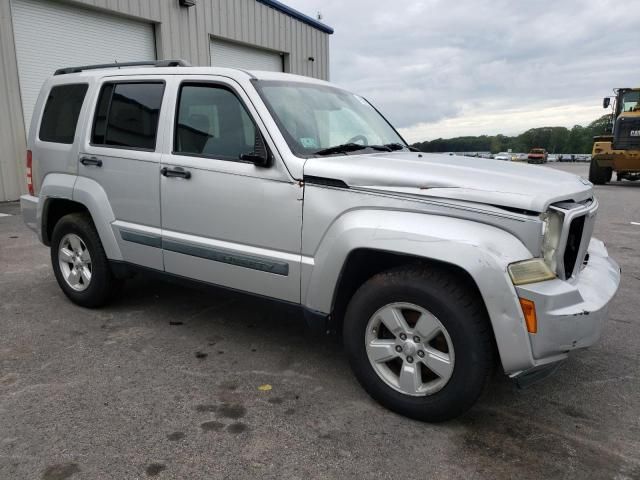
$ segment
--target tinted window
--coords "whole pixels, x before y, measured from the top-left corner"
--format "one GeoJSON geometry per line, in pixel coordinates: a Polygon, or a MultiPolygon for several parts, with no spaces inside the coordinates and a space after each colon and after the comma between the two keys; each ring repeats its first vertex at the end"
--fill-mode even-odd
{"type": "Polygon", "coordinates": [[[45,107],[39,133],[39,138],[43,141],[69,144],[73,144],[77,124],[80,112],[88,86],[87,84],[73,84],[53,87],[50,92],[45,107]]]}
{"type": "Polygon", "coordinates": [[[95,117],[93,134],[92,139],[92,143],[97,144],[104,144],[107,122],[108,107],[109,107],[114,84],[108,84],[103,87],[98,104],[95,117]]]}
{"type": "Polygon", "coordinates": [[[163,83],[122,83],[118,84],[109,84],[104,86],[99,99],[95,117],[92,143],[100,145],[149,150],[155,150],[158,122],[164,87],[163,83]]]}
{"type": "Polygon", "coordinates": [[[256,140],[256,128],[249,115],[240,101],[231,91],[221,87],[206,85],[186,85],[181,88],[177,118],[177,123],[174,142],[174,152],[199,155],[216,158],[238,160],[242,154],[248,154],[253,152],[256,140]]]}

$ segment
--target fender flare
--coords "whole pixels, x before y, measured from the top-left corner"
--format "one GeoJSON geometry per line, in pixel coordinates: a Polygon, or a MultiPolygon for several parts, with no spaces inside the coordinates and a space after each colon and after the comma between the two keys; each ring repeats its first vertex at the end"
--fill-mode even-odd
{"type": "Polygon", "coordinates": [[[92,218],[108,259],[117,260],[122,260],[122,255],[113,231],[110,226],[115,217],[105,191],[97,182],[91,179],[70,174],[58,173],[51,173],[46,176],[39,191],[39,200],[36,220],[39,226],[38,233],[41,242],[44,238],[43,230],[45,226],[44,222],[50,200],[55,199],[63,199],[73,201],[86,207],[92,218]]]}
{"type": "Polygon", "coordinates": [[[302,304],[308,309],[329,314],[332,310],[334,296],[343,266],[352,251],[363,248],[413,256],[454,265],[466,271],[477,285],[489,315],[501,360],[506,372],[513,372],[534,366],[529,337],[516,292],[507,272],[507,267],[511,262],[532,258],[532,253],[512,234],[493,226],[468,220],[428,214],[383,210],[359,209],[347,212],[332,223],[323,236],[314,253],[312,265],[303,265],[302,280],[302,304]]]}
{"type": "Polygon", "coordinates": [[[83,205],[89,210],[105,251],[107,257],[111,260],[122,260],[123,257],[113,230],[110,225],[115,221],[115,216],[106,193],[99,183],[91,179],[84,177],[77,177],[73,191],[73,200],[83,205]]]}
{"type": "Polygon", "coordinates": [[[51,173],[45,176],[38,192],[38,198],[39,198],[36,216],[36,222],[38,226],[37,232],[40,241],[45,244],[45,220],[51,199],[57,199],[72,200],[73,196],[73,188],[77,178],[75,175],[60,173],[51,173]]]}

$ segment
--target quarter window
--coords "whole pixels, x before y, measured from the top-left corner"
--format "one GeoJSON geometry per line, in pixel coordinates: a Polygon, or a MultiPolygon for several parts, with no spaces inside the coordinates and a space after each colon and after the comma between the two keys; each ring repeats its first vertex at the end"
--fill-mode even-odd
{"type": "Polygon", "coordinates": [[[164,83],[125,83],[107,84],[102,88],[95,115],[92,139],[92,144],[123,148],[149,150],[155,150],[158,123],[164,88],[164,83]]]}
{"type": "Polygon", "coordinates": [[[39,137],[41,141],[69,144],[73,143],[79,116],[84,99],[88,88],[88,84],[67,84],[53,87],[50,92],[46,103],[39,131],[39,137]]]}
{"type": "Polygon", "coordinates": [[[203,156],[231,160],[238,160],[244,154],[249,154],[253,152],[255,147],[257,130],[252,120],[243,105],[233,92],[223,87],[208,85],[187,85],[181,87],[174,140],[174,153],[203,156]]]}

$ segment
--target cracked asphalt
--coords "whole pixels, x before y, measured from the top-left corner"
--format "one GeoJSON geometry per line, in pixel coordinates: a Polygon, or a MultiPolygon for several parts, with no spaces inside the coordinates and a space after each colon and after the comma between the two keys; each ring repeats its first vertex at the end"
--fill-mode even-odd
{"type": "MultiPolygon", "coordinates": [[[[50,267],[49,252],[23,224],[17,203],[0,204],[0,232],[0,479],[163,479],[272,478],[277,479],[338,478],[415,478],[510,479],[566,478],[623,480],[640,478],[640,241],[640,214],[640,182],[615,183],[595,189],[601,203],[595,235],[603,240],[623,270],[623,279],[600,342],[590,349],[575,352],[551,378],[520,391],[503,375],[497,374],[479,403],[462,418],[440,425],[423,424],[391,413],[370,400],[354,379],[337,339],[310,337],[300,317],[262,301],[217,291],[194,290],[142,276],[130,281],[114,303],[100,310],[87,310],[71,304],[58,288],[50,267]]],[[[586,175],[587,163],[552,166],[586,175]]]]}

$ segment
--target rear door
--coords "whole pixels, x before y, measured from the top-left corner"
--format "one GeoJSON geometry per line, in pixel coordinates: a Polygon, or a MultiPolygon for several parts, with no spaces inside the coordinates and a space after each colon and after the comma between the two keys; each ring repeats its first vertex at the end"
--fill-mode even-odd
{"type": "Polygon", "coordinates": [[[78,157],[78,175],[95,181],[98,185],[92,186],[97,196],[105,196],[115,218],[112,227],[125,261],[156,269],[163,270],[160,229],[161,228],[159,178],[160,161],[158,125],[162,125],[160,118],[166,114],[163,100],[166,88],[165,82],[161,77],[145,76],[141,77],[123,77],[104,80],[98,88],[85,140],[78,157]]]}
{"type": "Polygon", "coordinates": [[[302,188],[289,175],[268,134],[245,92],[231,80],[212,76],[200,78],[194,77],[174,78],[178,84],[171,96],[175,113],[170,123],[172,144],[162,159],[161,194],[164,261],[167,272],[249,292],[294,302],[300,302],[301,235],[302,221],[302,188]],[[253,152],[257,135],[263,138],[273,157],[272,166],[262,167],[240,159],[241,155],[253,152]]]}

